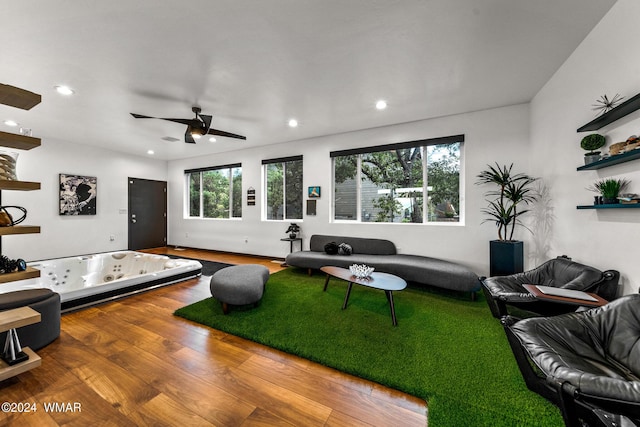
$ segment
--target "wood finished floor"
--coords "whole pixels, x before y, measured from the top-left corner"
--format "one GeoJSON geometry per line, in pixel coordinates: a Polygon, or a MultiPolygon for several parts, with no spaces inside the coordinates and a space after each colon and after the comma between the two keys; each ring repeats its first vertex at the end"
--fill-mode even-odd
{"type": "MultiPolygon", "coordinates": [[[[210,296],[208,281],[194,279],[62,316],[61,336],[53,343],[37,352],[42,358],[42,366],[0,383],[0,401],[35,404],[37,411],[29,413],[0,413],[0,425],[31,426],[363,426],[427,426],[425,401],[405,394],[195,323],[172,316],[175,309],[210,296]],[[53,402],[64,404],[70,410],[77,402],[81,411],[46,411],[44,404],[53,402]]],[[[167,253],[234,264],[259,263],[267,266],[272,273],[283,268],[269,259],[198,250],[176,251],[170,248],[159,248],[148,252],[167,253]]]]}

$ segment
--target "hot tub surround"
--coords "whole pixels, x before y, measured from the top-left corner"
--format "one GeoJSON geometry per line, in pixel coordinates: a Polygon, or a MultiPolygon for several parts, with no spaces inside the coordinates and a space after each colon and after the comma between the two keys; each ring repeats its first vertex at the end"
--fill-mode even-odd
{"type": "Polygon", "coordinates": [[[26,289],[47,288],[59,293],[63,311],[119,296],[123,294],[169,284],[199,276],[203,267],[198,261],[185,259],[172,259],[167,256],[130,251],[113,252],[30,262],[29,266],[41,271],[40,278],[19,281],[3,285],[0,289],[0,293],[26,289]]]}

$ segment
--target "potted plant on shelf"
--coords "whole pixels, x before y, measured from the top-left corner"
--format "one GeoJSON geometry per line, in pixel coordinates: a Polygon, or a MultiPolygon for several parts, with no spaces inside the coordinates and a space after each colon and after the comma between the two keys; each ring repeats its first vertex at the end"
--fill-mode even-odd
{"type": "Polygon", "coordinates": [[[534,202],[537,198],[532,184],[538,179],[522,173],[512,174],[513,163],[509,166],[501,166],[496,163],[495,167],[488,165],[488,169],[483,171],[477,176],[477,185],[485,184],[494,185],[493,189],[486,192],[488,206],[481,211],[488,217],[482,222],[492,222],[497,226],[498,239],[490,241],[490,276],[505,275],[522,272],[524,267],[523,242],[513,239],[516,226],[524,226],[519,218],[530,210],[522,206],[534,202]]]}
{"type": "Polygon", "coordinates": [[[591,134],[586,136],[582,139],[580,144],[583,149],[588,151],[584,157],[584,161],[585,165],[598,161],[601,157],[600,155],[600,151],[595,151],[604,146],[605,144],[605,138],[603,135],[597,134],[591,134]]]}
{"type": "Polygon", "coordinates": [[[618,197],[623,190],[629,185],[629,181],[625,179],[610,179],[605,179],[595,182],[592,186],[588,187],[589,190],[598,193],[602,196],[602,204],[615,204],[619,203],[618,197]]]}
{"type": "Polygon", "coordinates": [[[290,239],[294,239],[297,237],[297,233],[301,232],[300,231],[300,228],[298,224],[296,223],[290,223],[289,227],[287,228],[286,233],[289,233],[289,237],[290,239]]]}

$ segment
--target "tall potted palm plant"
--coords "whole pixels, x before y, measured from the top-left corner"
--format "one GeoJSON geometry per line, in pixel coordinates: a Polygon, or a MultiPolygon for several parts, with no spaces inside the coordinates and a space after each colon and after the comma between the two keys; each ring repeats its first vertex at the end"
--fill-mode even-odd
{"type": "Polygon", "coordinates": [[[523,242],[513,239],[516,226],[524,226],[520,219],[522,215],[528,212],[526,205],[536,200],[536,195],[532,185],[537,179],[521,173],[513,174],[512,169],[514,164],[501,166],[496,162],[495,167],[490,165],[478,175],[476,184],[480,185],[484,184],[493,185],[492,189],[484,193],[489,206],[481,210],[488,217],[482,222],[491,222],[496,225],[499,239],[490,241],[490,276],[511,274],[523,271],[524,259],[523,242]]]}

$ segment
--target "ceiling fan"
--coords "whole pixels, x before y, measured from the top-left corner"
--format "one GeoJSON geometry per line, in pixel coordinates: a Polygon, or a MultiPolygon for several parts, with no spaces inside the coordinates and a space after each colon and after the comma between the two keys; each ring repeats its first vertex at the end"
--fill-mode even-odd
{"type": "Polygon", "coordinates": [[[195,118],[191,119],[167,118],[162,118],[152,117],[133,113],[129,113],[135,118],[140,119],[157,119],[170,121],[187,125],[187,129],[185,135],[185,143],[195,143],[195,139],[208,134],[246,140],[245,136],[235,134],[215,129],[210,128],[212,119],[212,115],[206,115],[200,114],[202,108],[194,106],[192,110],[195,114],[195,118]]]}

